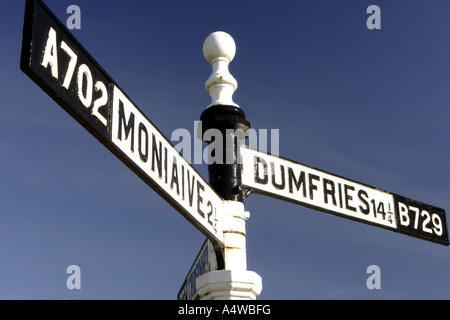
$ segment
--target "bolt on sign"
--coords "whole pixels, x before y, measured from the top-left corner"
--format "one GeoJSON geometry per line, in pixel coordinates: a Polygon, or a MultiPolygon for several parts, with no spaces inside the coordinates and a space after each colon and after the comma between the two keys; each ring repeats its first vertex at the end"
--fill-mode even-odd
{"type": "Polygon", "coordinates": [[[191,165],[186,161],[148,118],[132,101],[48,8],[41,0],[27,0],[26,4],[21,59],[21,69],[25,73],[67,112],[93,135],[115,155],[216,245],[223,247],[223,233],[219,218],[223,204],[223,200],[191,165]]]}
{"type": "Polygon", "coordinates": [[[413,200],[376,188],[360,183],[286,159],[270,155],[247,147],[243,145],[240,149],[242,160],[242,183],[256,192],[350,219],[358,221],[418,238],[444,245],[449,245],[448,233],[445,210],[413,200]]]}

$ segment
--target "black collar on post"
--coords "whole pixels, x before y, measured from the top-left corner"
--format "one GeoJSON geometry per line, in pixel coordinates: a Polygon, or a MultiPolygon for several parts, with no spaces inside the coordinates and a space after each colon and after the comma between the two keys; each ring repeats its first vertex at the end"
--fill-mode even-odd
{"type": "MultiPolygon", "coordinates": [[[[229,105],[214,105],[206,109],[201,115],[200,119],[202,122],[202,138],[204,142],[205,132],[210,129],[217,129],[222,133],[223,150],[214,150],[214,152],[222,152],[222,156],[218,160],[208,164],[209,182],[219,195],[226,200],[245,202],[245,195],[241,181],[241,167],[239,141],[245,139],[250,128],[250,123],[246,120],[246,116],[243,110],[238,107],[229,105]]],[[[208,142],[213,144],[213,141],[208,142]]]]}

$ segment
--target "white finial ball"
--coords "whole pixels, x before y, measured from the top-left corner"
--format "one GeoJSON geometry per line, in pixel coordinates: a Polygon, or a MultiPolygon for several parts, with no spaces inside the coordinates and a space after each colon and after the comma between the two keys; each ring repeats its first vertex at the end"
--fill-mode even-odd
{"type": "Polygon", "coordinates": [[[234,41],[232,37],[227,33],[221,31],[217,31],[210,34],[205,40],[203,46],[203,53],[206,60],[210,63],[215,59],[221,57],[225,57],[231,62],[235,56],[236,50],[236,46],[234,41]]]}

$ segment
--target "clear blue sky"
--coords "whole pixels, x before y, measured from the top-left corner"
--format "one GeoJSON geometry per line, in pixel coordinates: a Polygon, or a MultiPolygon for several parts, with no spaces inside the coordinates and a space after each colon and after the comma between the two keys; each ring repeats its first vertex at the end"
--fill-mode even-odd
{"type": "MultiPolygon", "coordinates": [[[[243,109],[255,129],[280,129],[280,155],[293,160],[445,209],[450,211],[450,132],[450,2],[442,0],[424,1],[307,0],[301,1],[122,1],[46,0],[46,4],[64,23],[67,19],[66,8],[73,3],[81,8],[81,30],[73,30],[74,35],[140,108],[168,138],[177,127],[193,131],[194,123],[211,100],[203,86],[212,71],[202,54],[202,43],[209,33],[219,30],[229,32],[237,43],[237,54],[229,69],[240,84],[233,98],[243,109]],[[371,3],[381,7],[381,30],[368,30],[366,9],[371,3]]],[[[0,3],[0,90],[1,94],[0,141],[0,299],[174,299],[205,237],[191,225],[65,112],[19,69],[25,1],[7,0],[0,3]],[[81,267],[81,290],[68,290],[66,268],[73,263],[81,267]]],[[[259,195],[251,195],[245,206],[252,214],[247,223],[248,268],[263,278],[262,299],[450,299],[450,248],[259,195]],[[366,268],[374,264],[381,268],[381,290],[368,290],[366,268]]],[[[195,167],[207,179],[206,163],[195,167]]]]}

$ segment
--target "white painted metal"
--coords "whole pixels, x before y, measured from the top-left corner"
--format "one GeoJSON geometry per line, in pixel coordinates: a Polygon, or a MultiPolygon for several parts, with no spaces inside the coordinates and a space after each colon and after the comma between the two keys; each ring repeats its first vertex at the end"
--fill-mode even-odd
{"type": "Polygon", "coordinates": [[[246,240],[245,221],[249,215],[244,209],[244,204],[237,201],[225,201],[224,210],[222,215],[223,221],[225,268],[226,270],[215,271],[206,273],[197,278],[196,286],[198,295],[206,300],[234,300],[238,299],[243,300],[255,300],[262,290],[262,279],[259,275],[252,271],[247,271],[246,240]]]}
{"type": "Polygon", "coordinates": [[[262,287],[262,279],[258,274],[252,271],[243,270],[239,271],[225,270],[210,272],[204,274],[197,279],[197,284],[198,294],[205,300],[256,300],[256,297],[261,293],[262,287]]]}
{"type": "Polygon", "coordinates": [[[394,197],[391,193],[359,183],[304,165],[258,151],[242,145],[240,149],[242,161],[242,181],[243,185],[253,188],[258,192],[304,205],[322,211],[334,213],[349,218],[360,220],[386,228],[396,229],[397,225],[395,217],[394,197]]]}
{"type": "Polygon", "coordinates": [[[237,87],[237,81],[230,73],[228,69],[229,64],[234,58],[236,51],[236,46],[232,37],[228,34],[222,31],[218,31],[210,34],[205,40],[203,46],[203,53],[206,60],[211,64],[213,69],[211,75],[205,84],[205,87],[212,99],[211,103],[208,107],[215,105],[224,105],[239,106],[233,102],[232,96],[237,87]]]}
{"type": "Polygon", "coordinates": [[[223,234],[220,216],[223,201],[209,185],[177,151],[128,98],[118,87],[114,85],[113,92],[112,115],[112,142],[161,189],[169,202],[173,205],[192,223],[209,238],[219,244],[223,246],[223,234]]]}
{"type": "Polygon", "coordinates": [[[247,270],[246,247],[245,211],[244,204],[238,201],[225,201],[222,215],[223,223],[224,247],[225,268],[229,270],[247,270]]]}

